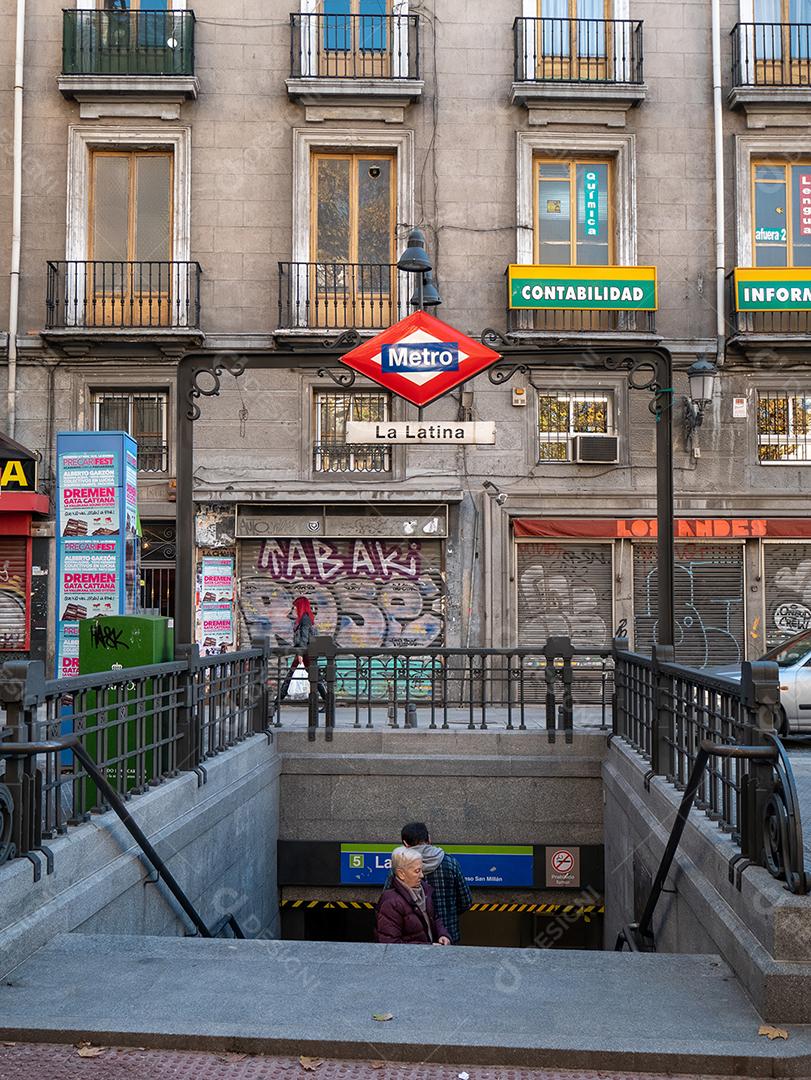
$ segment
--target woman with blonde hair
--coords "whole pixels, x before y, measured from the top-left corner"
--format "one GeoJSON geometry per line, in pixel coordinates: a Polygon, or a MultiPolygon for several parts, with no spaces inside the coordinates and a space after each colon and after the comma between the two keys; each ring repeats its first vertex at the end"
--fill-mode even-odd
{"type": "Polygon", "coordinates": [[[450,945],[450,938],[446,929],[435,913],[431,886],[423,881],[423,866],[421,852],[401,845],[392,852],[392,884],[382,894],[377,906],[375,939],[382,943],[401,943],[450,945]]]}

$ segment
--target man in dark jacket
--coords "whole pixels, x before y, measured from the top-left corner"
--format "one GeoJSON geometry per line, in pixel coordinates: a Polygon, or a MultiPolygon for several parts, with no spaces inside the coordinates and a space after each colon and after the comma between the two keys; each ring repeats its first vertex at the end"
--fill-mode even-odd
{"type": "MultiPolygon", "coordinates": [[[[458,861],[441,848],[431,844],[428,829],[425,823],[415,822],[402,827],[401,836],[404,847],[418,851],[421,855],[425,880],[432,888],[434,905],[438,916],[446,928],[453,944],[460,944],[459,916],[472,906],[472,897],[458,861]]],[[[385,887],[390,887],[393,878],[390,872],[385,887]]]]}
{"type": "Polygon", "coordinates": [[[375,939],[381,943],[404,943],[449,945],[450,939],[444,926],[434,911],[431,886],[423,884],[422,858],[414,849],[399,846],[392,854],[393,876],[391,886],[385,889],[377,905],[375,939]]]}

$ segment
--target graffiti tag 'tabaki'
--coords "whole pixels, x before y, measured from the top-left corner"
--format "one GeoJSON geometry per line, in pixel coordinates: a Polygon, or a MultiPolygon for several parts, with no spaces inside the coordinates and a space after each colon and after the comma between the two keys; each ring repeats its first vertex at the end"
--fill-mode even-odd
{"type": "Polygon", "coordinates": [[[306,578],[321,581],[329,581],[337,577],[370,577],[378,580],[399,577],[417,578],[421,570],[421,559],[417,545],[411,545],[405,550],[399,546],[390,546],[378,541],[355,541],[343,555],[338,547],[322,540],[262,540],[256,569],[269,570],[274,579],[291,581],[306,578]]]}

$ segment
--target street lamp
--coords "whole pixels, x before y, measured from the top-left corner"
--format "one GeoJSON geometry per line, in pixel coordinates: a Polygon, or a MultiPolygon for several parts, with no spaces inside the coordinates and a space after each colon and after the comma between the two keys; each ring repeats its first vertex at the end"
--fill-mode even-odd
{"type": "Polygon", "coordinates": [[[684,423],[686,439],[691,439],[695,430],[701,426],[703,422],[704,411],[711,403],[714,397],[719,375],[718,368],[713,361],[701,356],[688,368],[689,397],[684,399],[684,423]]]}
{"type": "Polygon", "coordinates": [[[420,228],[412,228],[408,235],[406,248],[400,256],[397,263],[398,269],[407,273],[418,275],[417,287],[409,303],[419,310],[424,310],[424,306],[435,306],[441,302],[437,291],[432,279],[426,280],[433,268],[426,251],[425,235],[420,228]],[[426,295],[430,297],[427,302],[426,295]]]}
{"type": "Polygon", "coordinates": [[[427,271],[422,276],[422,289],[418,286],[414,291],[410,299],[410,306],[414,308],[423,310],[431,308],[435,308],[440,305],[442,301],[434,280],[433,271],[427,271]]]}

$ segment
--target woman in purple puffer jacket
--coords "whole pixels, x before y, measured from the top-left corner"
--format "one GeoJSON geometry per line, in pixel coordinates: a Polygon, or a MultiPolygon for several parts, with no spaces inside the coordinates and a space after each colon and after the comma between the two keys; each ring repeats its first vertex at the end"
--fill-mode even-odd
{"type": "Polygon", "coordinates": [[[413,848],[399,847],[392,852],[393,885],[383,892],[377,906],[375,940],[382,943],[428,944],[449,945],[450,939],[448,933],[434,911],[431,886],[423,882],[422,855],[413,848]]]}

